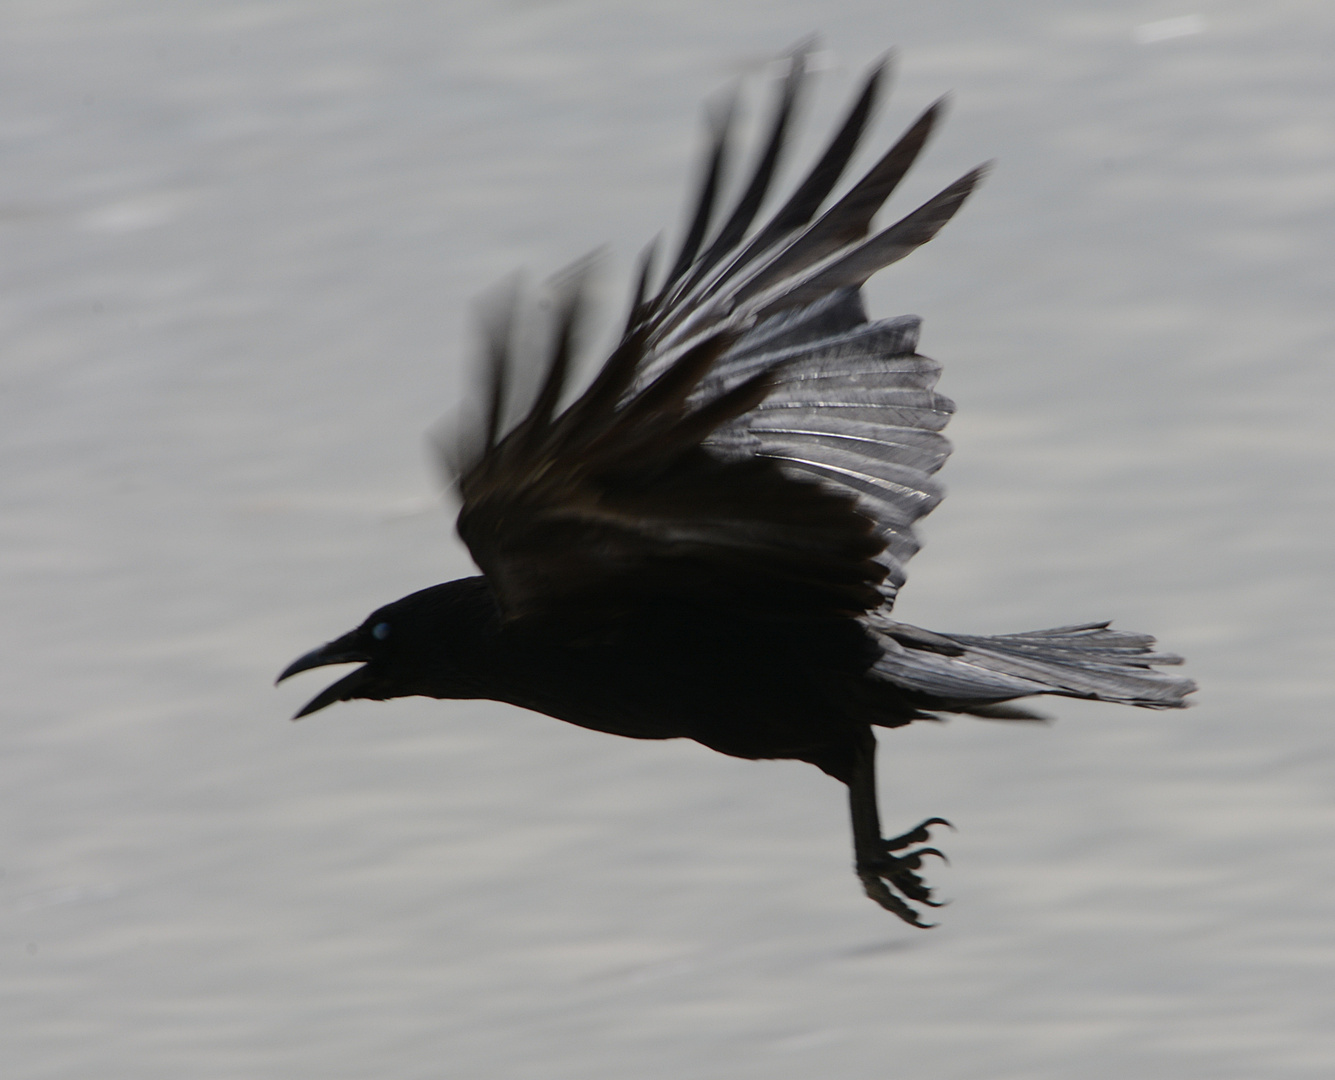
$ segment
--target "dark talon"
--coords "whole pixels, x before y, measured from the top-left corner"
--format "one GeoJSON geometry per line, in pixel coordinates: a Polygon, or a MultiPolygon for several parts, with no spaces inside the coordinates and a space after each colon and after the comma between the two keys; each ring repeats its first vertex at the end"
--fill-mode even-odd
{"type": "Polygon", "coordinates": [[[914,870],[920,869],[922,856],[933,855],[941,859],[945,865],[950,866],[948,858],[938,849],[929,847],[917,849],[905,856],[900,857],[903,864],[914,870]]]}
{"type": "Polygon", "coordinates": [[[943,825],[955,831],[955,827],[944,818],[934,817],[921,822],[918,826],[899,836],[884,840],[885,851],[892,851],[901,850],[916,843],[923,843],[930,839],[930,828],[934,825],[943,825]]]}
{"type": "Polygon", "coordinates": [[[930,817],[901,835],[886,838],[882,833],[876,799],[874,738],[869,738],[859,747],[848,779],[850,808],[854,837],[855,869],[868,897],[909,924],[918,927],[930,927],[912,905],[918,904],[931,908],[944,907],[944,902],[932,899],[932,890],[917,872],[927,856],[935,856],[948,864],[946,855],[930,843],[930,830],[937,825],[954,828],[950,822],[940,817],[930,817]]]}
{"type": "MultiPolygon", "coordinates": [[[[859,868],[859,876],[862,881],[866,895],[885,909],[895,914],[909,924],[919,928],[932,928],[938,925],[923,922],[919,914],[900,898],[894,895],[876,871],[859,868]]],[[[928,901],[922,901],[934,906],[941,906],[928,901]]]]}
{"type": "Polygon", "coordinates": [[[889,839],[879,838],[873,855],[857,859],[856,870],[867,895],[881,906],[915,927],[927,928],[936,924],[925,923],[909,902],[937,909],[948,903],[932,899],[932,891],[917,872],[927,856],[935,856],[948,865],[950,861],[940,849],[927,846],[913,847],[930,839],[930,827],[941,825],[955,829],[946,819],[935,817],[926,820],[903,834],[889,839]]]}
{"type": "Polygon", "coordinates": [[[892,881],[907,898],[914,901],[934,906],[931,896],[931,890],[916,875],[900,877],[891,872],[890,876],[892,881]]]}

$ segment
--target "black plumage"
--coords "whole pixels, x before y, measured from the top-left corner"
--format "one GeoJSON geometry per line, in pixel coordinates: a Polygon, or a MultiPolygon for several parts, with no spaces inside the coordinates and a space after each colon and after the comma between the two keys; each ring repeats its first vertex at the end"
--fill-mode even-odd
{"type": "Polygon", "coordinates": [[[931,239],[967,198],[986,170],[975,169],[910,214],[869,238],[872,220],[922,149],[941,110],[934,104],[867,173],[821,213],[858,143],[875,103],[885,64],[877,65],[828,148],[786,202],[752,233],[804,84],[806,51],[798,49],[780,89],[769,135],[735,206],[711,235],[725,173],[732,109],[716,124],[698,199],[680,250],[656,291],[647,254],[623,338],[585,390],[562,410],[581,312],[581,273],[559,285],[546,370],[526,413],[512,426],[505,423],[518,315],[514,297],[494,309],[488,325],[489,391],[479,438],[449,457],[463,502],[457,528],[483,574],[423,590],[381,608],[352,632],[296,660],[280,678],[329,663],[363,665],[316,696],[298,716],[353,698],[491,698],[597,730],[645,739],[688,737],[730,756],[806,760],[849,786],[857,872],[869,896],[910,923],[924,925],[914,904],[934,905],[918,872],[933,819],[889,841],[881,835],[876,798],[873,730],[949,712],[1018,719],[1034,715],[1008,701],[1050,693],[1160,708],[1181,706],[1194,684],[1154,670],[1180,658],[1152,652],[1153,638],[1093,624],[994,637],[936,633],[896,622],[889,613],[917,544],[912,525],[942,498],[933,477],[950,450],[941,432],[954,406],[934,390],[939,366],[916,352],[917,318],[868,322],[858,290],[871,274],[931,239]]]}

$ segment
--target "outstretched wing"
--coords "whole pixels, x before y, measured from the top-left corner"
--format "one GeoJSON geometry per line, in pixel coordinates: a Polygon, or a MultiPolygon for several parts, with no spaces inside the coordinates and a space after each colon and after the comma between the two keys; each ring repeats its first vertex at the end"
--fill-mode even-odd
{"type": "Polygon", "coordinates": [[[491,389],[483,438],[458,471],[463,502],[458,529],[510,619],[579,605],[592,610],[661,594],[726,604],[743,603],[777,614],[853,614],[883,605],[903,581],[903,563],[916,548],[910,525],[941,498],[930,478],[949,450],[939,433],[953,406],[931,391],[938,368],[915,352],[916,319],[868,324],[857,290],[871,274],[929,240],[957,210],[984,172],[976,169],[888,228],[868,238],[873,218],[923,147],[940,110],[934,104],[849,191],[820,213],[852,155],[875,102],[885,64],[877,65],[828,148],[788,200],[757,231],[750,230],[768,190],[805,77],[805,50],[797,50],[781,88],[768,138],[736,206],[710,235],[726,161],[731,111],[717,126],[696,207],[679,253],[652,296],[652,254],[646,255],[623,340],[581,396],[559,414],[580,308],[580,282],[569,282],[557,307],[546,373],[527,414],[506,433],[502,419],[515,332],[513,307],[494,318],[490,330],[491,389]]]}

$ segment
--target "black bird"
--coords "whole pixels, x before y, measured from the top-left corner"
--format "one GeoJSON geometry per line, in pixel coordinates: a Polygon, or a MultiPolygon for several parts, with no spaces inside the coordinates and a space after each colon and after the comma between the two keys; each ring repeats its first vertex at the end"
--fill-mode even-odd
{"type": "Polygon", "coordinates": [[[717,119],[700,192],[679,253],[655,289],[652,248],[645,254],[624,336],[582,394],[561,410],[581,308],[579,272],[559,286],[545,373],[522,419],[506,424],[519,318],[514,302],[496,305],[488,324],[489,388],[480,437],[449,460],[463,502],[456,526],[483,574],[434,586],[379,608],[353,631],[297,659],[279,678],[332,664],[363,664],[309,701],[298,717],[348,699],[489,697],[596,730],[642,739],[690,738],[729,756],[808,761],[849,787],[856,871],[868,896],[909,923],[924,926],[914,904],[938,906],[918,874],[935,817],[890,840],[881,836],[874,769],[875,727],[896,727],[949,712],[1021,720],[1035,715],[1005,702],[1044,693],[1157,708],[1181,707],[1195,684],[1153,670],[1181,659],[1152,651],[1154,638],[1094,623],[991,637],[931,632],[893,620],[890,610],[918,544],[911,526],[943,497],[933,477],[951,449],[941,433],[954,404],[933,390],[940,367],[916,352],[917,317],[868,322],[859,288],[873,273],[924,244],[953,216],[986,171],[976,168],[894,224],[869,237],[872,219],[918,155],[942,111],[938,101],[849,190],[821,212],[851,157],[873,108],[886,63],[876,64],[840,129],[792,195],[754,231],[804,80],[806,48],[798,48],[778,93],[767,139],[733,209],[711,232],[730,143],[731,108],[717,119]]]}

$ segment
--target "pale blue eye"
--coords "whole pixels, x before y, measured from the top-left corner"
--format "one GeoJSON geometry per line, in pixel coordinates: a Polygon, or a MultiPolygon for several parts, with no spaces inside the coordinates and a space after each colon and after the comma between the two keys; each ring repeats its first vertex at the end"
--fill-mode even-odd
{"type": "Polygon", "coordinates": [[[385,640],[389,635],[390,631],[390,625],[386,622],[380,622],[373,627],[371,633],[374,638],[381,641],[385,640]]]}

